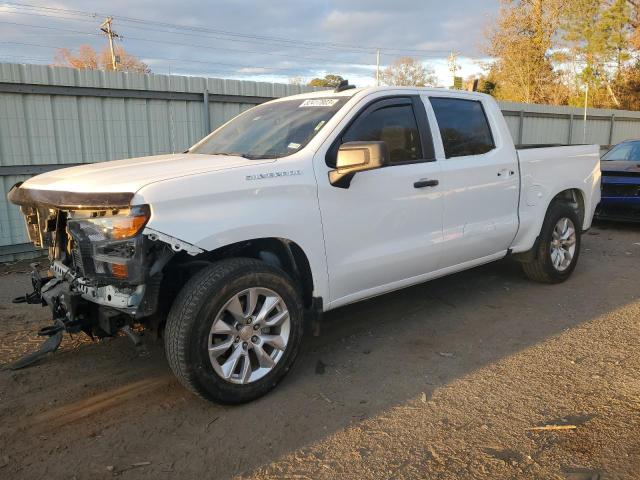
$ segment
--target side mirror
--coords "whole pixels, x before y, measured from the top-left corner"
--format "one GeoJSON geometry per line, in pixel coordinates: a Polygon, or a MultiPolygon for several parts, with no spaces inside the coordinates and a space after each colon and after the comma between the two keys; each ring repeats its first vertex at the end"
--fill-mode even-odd
{"type": "Polygon", "coordinates": [[[379,141],[365,142],[360,141],[356,142],[348,142],[341,145],[337,153],[336,164],[336,169],[329,171],[329,180],[332,185],[339,188],[349,188],[353,176],[358,172],[366,171],[384,167],[389,164],[389,155],[385,142],[379,141]]]}

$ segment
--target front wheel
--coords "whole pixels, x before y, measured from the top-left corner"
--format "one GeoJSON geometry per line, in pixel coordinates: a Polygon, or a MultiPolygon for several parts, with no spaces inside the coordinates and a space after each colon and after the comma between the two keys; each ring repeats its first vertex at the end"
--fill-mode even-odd
{"type": "Polygon", "coordinates": [[[569,278],[576,266],[580,252],[581,240],[581,222],[575,210],[570,205],[560,202],[555,202],[549,209],[542,228],[534,261],[522,264],[524,272],[530,279],[545,283],[560,283],[569,278]]]}
{"type": "Polygon", "coordinates": [[[165,334],[166,353],[171,368],[183,385],[201,397],[222,403],[240,403],[249,401],[264,395],[278,383],[290,369],[297,355],[301,341],[303,326],[303,310],[299,294],[289,277],[282,271],[263,262],[251,259],[237,258],[217,262],[199,272],[183,287],[168,316],[165,334]]]}

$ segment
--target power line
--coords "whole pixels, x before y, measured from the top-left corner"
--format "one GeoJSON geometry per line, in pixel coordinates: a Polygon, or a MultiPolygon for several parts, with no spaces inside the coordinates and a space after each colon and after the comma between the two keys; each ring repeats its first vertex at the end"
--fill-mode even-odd
{"type": "MultiPolygon", "coordinates": [[[[177,63],[184,63],[188,64],[195,63],[205,65],[212,65],[234,67],[238,69],[245,69],[256,68],[270,70],[276,72],[294,72],[300,70],[299,68],[287,68],[256,65],[246,65],[232,64],[220,62],[215,62],[184,58],[151,57],[147,56],[143,56],[145,60],[159,60],[177,63]]],[[[0,45],[17,45],[35,47],[59,50],[64,48],[64,47],[24,42],[4,41],[0,41],[0,45]]],[[[47,61],[47,59],[43,59],[42,60],[47,61]]]]}
{"type": "MultiPolygon", "coordinates": [[[[116,33],[111,30],[111,22],[114,18],[121,22],[134,23],[136,29],[147,30],[160,33],[164,32],[173,35],[207,37],[233,42],[258,43],[262,45],[277,44],[272,46],[285,49],[300,49],[334,51],[339,50],[341,54],[352,54],[365,55],[371,53],[372,48],[378,62],[378,55],[392,55],[392,52],[419,52],[423,56],[444,57],[434,54],[445,50],[417,50],[397,49],[390,47],[377,49],[373,47],[326,42],[301,41],[289,38],[246,34],[235,32],[152,21],[132,17],[114,16],[109,18],[102,25],[104,33],[109,37],[113,68],[117,70],[117,60],[113,45],[114,36],[110,36],[109,32],[116,33]]],[[[232,48],[218,45],[209,45],[123,35],[118,35],[118,39],[196,48],[280,57],[298,63],[305,60],[310,62],[331,64],[337,69],[341,65],[372,68],[373,62],[340,61],[320,57],[232,48]]],[[[66,21],[77,21],[94,23],[97,16],[101,14],[69,9],[8,2],[0,5],[17,10],[5,12],[13,14],[41,16],[66,21]]],[[[179,58],[150,57],[143,55],[151,60],[162,60],[184,64],[220,65],[242,69],[256,68],[278,72],[304,70],[305,67],[293,68],[262,66],[245,66],[234,64],[179,58]]],[[[86,36],[100,36],[103,34],[49,25],[37,25],[0,20],[1,24],[63,32],[86,36]]],[[[53,48],[50,46],[39,45],[45,48],[53,48]]],[[[241,75],[241,71],[233,73],[241,75]]],[[[16,45],[21,42],[11,42],[16,45]]]]}
{"type": "MultiPolygon", "coordinates": [[[[0,54],[0,60],[5,60],[13,62],[18,61],[32,61],[45,63],[51,60],[49,58],[32,56],[0,54]]],[[[222,74],[240,77],[244,76],[244,74],[237,71],[237,69],[225,69],[215,68],[213,74],[222,74]]],[[[278,71],[274,72],[263,72],[255,73],[255,75],[278,75],[278,71]]],[[[165,60],[176,61],[176,63],[187,63],[179,59],[174,59],[156,58],[159,60],[165,60]]],[[[170,66],[165,67],[158,67],[171,73],[170,66]]],[[[205,63],[209,64],[209,62],[198,62],[201,63],[205,63]]],[[[253,68],[251,67],[242,67],[245,68],[253,68]]]]}
{"type": "Polygon", "coordinates": [[[92,32],[88,32],[70,29],[60,27],[56,27],[44,25],[40,25],[26,24],[15,22],[11,22],[3,20],[0,20],[1,25],[2,24],[26,27],[38,28],[42,29],[62,31],[72,33],[83,35],[93,36],[97,36],[101,37],[102,34],[92,32]]]}
{"type": "Polygon", "coordinates": [[[22,60],[37,61],[44,62],[48,61],[48,59],[41,57],[33,57],[20,55],[16,55],[0,54],[0,58],[10,58],[22,60]]]}
{"type": "MultiPolygon", "coordinates": [[[[136,25],[136,29],[146,30],[156,32],[164,32],[176,35],[187,36],[194,36],[200,38],[204,35],[225,41],[236,42],[243,42],[264,44],[264,41],[247,41],[234,38],[226,38],[222,35],[205,32],[184,32],[141,25],[136,25]]],[[[404,49],[400,50],[391,48],[384,48],[376,50],[385,50],[386,53],[381,51],[380,54],[389,56],[398,53],[415,53],[422,57],[431,58],[440,58],[443,56],[435,53],[440,52],[444,53],[449,51],[443,50],[408,50],[404,49]]],[[[84,18],[73,18],[62,15],[53,15],[35,12],[15,11],[9,11],[5,13],[21,15],[28,15],[66,20],[94,23],[94,19],[84,18]]],[[[227,47],[216,46],[215,49],[241,52],[290,57],[290,55],[259,51],[250,51],[243,49],[234,49],[227,47]]],[[[339,50],[341,54],[368,54],[369,52],[360,50],[352,51],[341,48],[339,50]]],[[[306,49],[336,52],[337,48],[325,47],[310,47],[303,45],[306,49]]],[[[281,48],[293,48],[300,49],[300,45],[297,44],[293,45],[272,45],[281,48]]],[[[321,60],[327,60],[322,58],[306,56],[302,57],[296,55],[297,58],[305,58],[321,60]]],[[[360,63],[363,65],[370,65],[370,63],[360,63]]],[[[93,14],[90,16],[94,17],[97,15],[93,14]]],[[[348,62],[354,64],[358,62],[348,62]]]]}
{"type": "MultiPolygon", "coordinates": [[[[144,42],[164,44],[175,46],[184,46],[194,48],[200,48],[210,50],[215,50],[230,51],[242,53],[249,53],[263,55],[275,56],[295,61],[308,60],[336,65],[346,65],[365,66],[369,67],[373,63],[358,62],[350,61],[346,62],[337,61],[334,59],[327,59],[318,57],[281,54],[270,52],[254,51],[242,49],[234,49],[227,47],[213,46],[209,45],[189,43],[166,40],[152,39],[142,37],[123,35],[119,37],[124,40],[134,40],[144,42]]],[[[89,36],[102,36],[97,33],[59,27],[30,24],[0,20],[0,24],[4,24],[18,26],[59,31],[89,36]]]]}
{"type": "MultiPolygon", "coordinates": [[[[192,36],[200,38],[204,36],[210,37],[219,40],[230,42],[251,43],[252,44],[257,43],[261,45],[269,45],[280,48],[294,48],[298,49],[302,48],[325,51],[335,53],[337,49],[328,47],[310,47],[306,45],[295,44],[291,45],[287,44],[284,45],[280,44],[271,45],[269,42],[265,42],[261,40],[250,40],[226,37],[220,34],[205,32],[186,32],[176,31],[169,29],[164,29],[154,26],[135,25],[135,29],[146,30],[162,33],[169,33],[175,35],[188,36],[192,36]]],[[[53,18],[61,20],[69,20],[74,21],[89,22],[93,23],[93,20],[81,18],[73,18],[56,15],[49,15],[40,13],[17,11],[10,11],[5,13],[21,15],[31,15],[40,17],[53,18]]],[[[364,54],[368,53],[361,50],[351,51],[342,49],[339,53],[354,54],[364,54]]],[[[234,49],[226,48],[229,50],[240,51],[245,51],[242,49],[234,49]]],[[[116,17],[118,20],[123,21],[120,17],[116,17]]],[[[268,52],[259,52],[263,54],[268,52]]]]}
{"type": "MultiPolygon", "coordinates": [[[[288,38],[244,34],[200,27],[193,27],[162,22],[155,22],[132,17],[118,17],[118,21],[134,23],[136,29],[170,33],[171,35],[209,37],[231,42],[259,43],[264,46],[275,43],[277,48],[318,50],[333,51],[339,50],[342,55],[356,54],[361,55],[368,54],[368,47],[327,42],[318,42],[300,41],[288,38]]],[[[333,69],[361,67],[372,68],[372,62],[340,61],[320,57],[251,50],[222,46],[217,42],[215,46],[132,36],[120,35],[121,39],[193,48],[272,56],[286,59],[297,63],[310,62],[331,65],[333,69]]],[[[84,11],[9,2],[4,5],[15,10],[7,13],[40,16],[66,21],[94,22],[99,14],[84,11]]],[[[410,50],[387,47],[376,50],[376,64],[379,65],[380,55],[392,55],[392,52],[416,52],[425,57],[439,58],[443,57],[435,54],[439,50],[410,50]]],[[[237,66],[218,62],[209,62],[192,59],[183,59],[168,58],[164,60],[184,64],[222,65],[237,66]]],[[[257,66],[268,71],[291,71],[298,72],[311,68],[301,65],[300,68],[292,68],[257,66]]],[[[93,36],[96,34],[77,30],[50,26],[48,30],[93,36]]],[[[117,69],[117,58],[113,49],[113,38],[109,37],[112,61],[112,68],[117,69]]],[[[34,28],[44,28],[40,25],[21,24],[17,22],[5,22],[3,23],[34,28]]],[[[237,65],[238,70],[251,67],[237,65]]],[[[153,59],[162,60],[161,56],[153,59]]],[[[320,64],[317,68],[323,68],[320,64]]]]}
{"type": "MultiPolygon", "coordinates": [[[[188,43],[166,40],[152,39],[125,35],[127,36],[119,35],[120,39],[125,40],[134,40],[144,42],[165,44],[177,46],[183,46],[195,48],[201,48],[209,50],[222,50],[243,53],[251,53],[261,55],[277,56],[291,60],[299,61],[301,59],[334,64],[344,64],[366,66],[370,66],[370,63],[358,62],[342,62],[331,59],[327,59],[323,58],[271,53],[272,52],[253,51],[242,49],[234,49],[226,47],[213,46],[209,45],[188,43]]],[[[95,36],[101,36],[101,34],[96,33],[58,27],[39,25],[27,24],[16,22],[11,22],[0,20],[0,24],[4,24],[18,26],[44,29],[61,31],[80,35],[95,36]]]]}
{"type": "MultiPolygon", "coordinates": [[[[214,34],[232,37],[226,40],[237,41],[243,40],[254,42],[271,42],[289,44],[298,47],[302,46],[328,48],[342,50],[350,50],[360,53],[375,53],[378,48],[373,46],[367,46],[333,42],[323,42],[303,40],[283,37],[249,34],[194,26],[190,26],[147,20],[133,17],[114,15],[110,15],[123,22],[137,23],[193,32],[214,34]]],[[[94,17],[98,16],[107,16],[108,14],[55,7],[49,7],[31,4],[5,2],[4,5],[15,8],[25,8],[33,10],[41,10],[57,12],[62,12],[68,14],[94,17]]],[[[389,47],[381,47],[381,52],[395,52],[432,53],[445,53],[449,50],[412,49],[389,47]]]]}
{"type": "MultiPolygon", "coordinates": [[[[226,41],[239,42],[260,43],[261,45],[266,43],[262,41],[252,40],[251,41],[225,37],[220,34],[205,32],[200,32],[196,33],[192,32],[183,32],[158,28],[156,25],[152,27],[141,25],[136,25],[135,29],[150,30],[156,32],[164,32],[173,34],[187,36],[195,36],[199,38],[203,36],[210,36],[213,38],[226,41]]],[[[68,20],[94,23],[94,20],[82,18],[72,18],[62,15],[53,15],[35,12],[13,11],[9,11],[5,13],[21,15],[29,15],[41,17],[52,18],[63,20],[68,20]]],[[[301,45],[297,44],[295,45],[273,45],[282,48],[301,48],[301,45]]],[[[335,48],[321,48],[319,49],[335,52],[335,48]]],[[[121,18],[121,17],[114,17],[121,21],[128,21],[121,18]]],[[[362,51],[358,51],[350,53],[363,53],[362,51]]],[[[40,7],[44,9],[48,7],[40,7]]],[[[238,49],[235,51],[243,51],[238,49]]],[[[92,15],[94,18],[96,15],[92,15]]]]}

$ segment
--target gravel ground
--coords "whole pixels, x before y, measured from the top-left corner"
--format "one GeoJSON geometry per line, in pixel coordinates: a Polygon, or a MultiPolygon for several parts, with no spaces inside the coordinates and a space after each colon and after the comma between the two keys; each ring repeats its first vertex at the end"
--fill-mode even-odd
{"type": "MultiPolygon", "coordinates": [[[[125,336],[97,343],[81,337],[65,338],[60,350],[35,367],[16,372],[0,371],[0,478],[231,478],[368,478],[605,479],[640,478],[640,227],[601,223],[584,237],[582,258],[573,277],[563,285],[549,286],[527,282],[516,263],[503,261],[328,313],[320,337],[306,337],[297,366],[273,393],[249,405],[225,408],[190,396],[171,376],[160,343],[149,338],[137,349],[125,336]],[[552,425],[563,429],[535,430],[552,425]]],[[[0,363],[8,363],[39,343],[33,332],[48,323],[46,308],[7,305],[7,300],[28,290],[26,275],[0,270],[0,363]]]]}

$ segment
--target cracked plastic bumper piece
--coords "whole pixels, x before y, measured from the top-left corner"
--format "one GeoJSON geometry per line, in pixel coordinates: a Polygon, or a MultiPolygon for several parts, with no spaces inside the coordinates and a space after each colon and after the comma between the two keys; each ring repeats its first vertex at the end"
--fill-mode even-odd
{"type": "Polygon", "coordinates": [[[46,299],[48,291],[54,287],[58,282],[67,281],[73,282],[74,286],[81,294],[82,298],[94,303],[105,306],[114,308],[129,314],[134,315],[143,297],[145,290],[145,285],[139,285],[135,287],[127,288],[119,288],[112,285],[102,286],[96,286],[91,284],[90,280],[76,275],[72,272],[70,268],[64,265],[59,261],[54,261],[51,268],[58,281],[54,281],[50,282],[43,288],[42,295],[46,299]]]}

